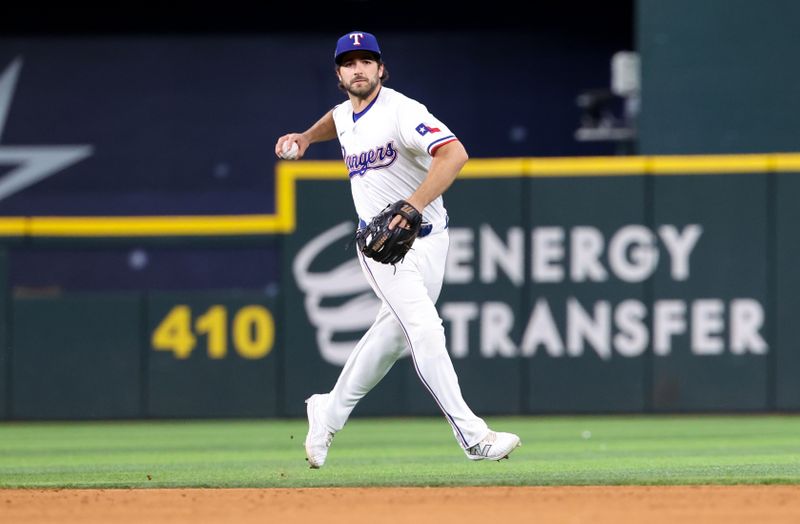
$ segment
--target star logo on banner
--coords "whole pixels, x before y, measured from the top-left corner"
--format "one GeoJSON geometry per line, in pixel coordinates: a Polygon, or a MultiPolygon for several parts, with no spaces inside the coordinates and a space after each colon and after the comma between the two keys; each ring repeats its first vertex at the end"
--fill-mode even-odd
{"type": "Polygon", "coordinates": [[[91,145],[68,145],[46,146],[39,145],[19,146],[10,146],[2,144],[2,136],[19,75],[22,65],[22,59],[17,57],[5,70],[0,77],[0,165],[12,165],[16,167],[0,177],[0,201],[90,156],[94,152],[91,145]]]}

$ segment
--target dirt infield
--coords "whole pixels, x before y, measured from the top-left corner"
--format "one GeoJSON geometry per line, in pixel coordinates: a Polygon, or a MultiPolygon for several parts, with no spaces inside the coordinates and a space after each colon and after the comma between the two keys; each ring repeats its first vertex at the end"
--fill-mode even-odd
{"type": "Polygon", "coordinates": [[[535,487],[262,489],[58,490],[0,490],[0,513],[2,522],[29,524],[48,522],[92,524],[97,523],[233,523],[242,524],[271,522],[290,523],[320,522],[349,524],[395,522],[433,523],[552,522],[601,524],[698,522],[707,523],[800,523],[800,486],[716,486],[640,487],[622,486],[618,487],[535,487]]]}

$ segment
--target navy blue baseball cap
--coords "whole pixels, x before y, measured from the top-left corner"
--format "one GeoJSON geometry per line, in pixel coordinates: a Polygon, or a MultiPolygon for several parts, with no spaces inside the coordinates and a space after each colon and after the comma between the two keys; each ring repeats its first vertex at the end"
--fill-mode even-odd
{"type": "Polygon", "coordinates": [[[376,37],[370,33],[358,31],[353,31],[342,36],[337,42],[334,58],[335,63],[339,65],[343,54],[353,51],[366,51],[374,53],[380,60],[381,52],[376,37]]]}

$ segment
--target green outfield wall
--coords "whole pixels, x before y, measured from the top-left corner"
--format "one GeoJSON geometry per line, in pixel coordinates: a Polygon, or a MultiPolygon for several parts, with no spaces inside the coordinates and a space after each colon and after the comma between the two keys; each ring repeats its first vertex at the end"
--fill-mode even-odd
{"type": "MultiPolygon", "coordinates": [[[[481,414],[645,412],[771,411],[800,409],[800,355],[797,313],[800,309],[800,243],[795,229],[800,222],[800,154],[581,158],[472,159],[446,196],[450,242],[445,281],[438,305],[464,397],[481,414]]],[[[0,360],[0,413],[5,419],[240,417],[303,416],[306,396],[330,389],[355,343],[371,323],[379,304],[359,270],[352,241],[355,224],[348,181],[339,162],[285,162],[278,164],[276,215],[263,217],[256,233],[235,229],[235,217],[227,218],[238,243],[256,242],[271,234],[281,240],[281,284],[277,292],[202,290],[189,292],[19,293],[4,289],[0,360]]],[[[358,415],[412,415],[438,412],[406,357],[357,408],[358,415]]],[[[56,236],[28,227],[33,241],[85,242],[90,221],[70,236],[70,225],[47,220],[56,236]]],[[[198,229],[185,236],[213,243],[221,238],[198,229]]],[[[93,241],[126,241],[104,238],[100,227],[93,241]]],[[[238,223],[253,228],[245,215],[238,223]]]]}
{"type": "Polygon", "coordinates": [[[800,85],[800,69],[796,65],[800,44],[797,22],[800,18],[800,3],[792,0],[771,0],[763,3],[745,0],[703,1],[683,0],[636,0],[636,48],[641,58],[641,107],[638,125],[637,151],[642,154],[697,154],[748,153],[796,150],[800,124],[800,99],[796,96],[800,85]]]}

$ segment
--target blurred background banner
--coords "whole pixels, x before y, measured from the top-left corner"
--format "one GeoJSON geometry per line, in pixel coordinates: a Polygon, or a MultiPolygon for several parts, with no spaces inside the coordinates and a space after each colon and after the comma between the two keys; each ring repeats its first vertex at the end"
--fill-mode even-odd
{"type": "Polygon", "coordinates": [[[152,39],[80,38],[76,39],[22,39],[0,43],[0,67],[5,68],[4,85],[11,94],[2,145],[36,147],[31,157],[48,153],[48,148],[87,147],[85,157],[0,200],[0,212],[5,215],[158,215],[263,213],[273,210],[271,162],[273,157],[265,138],[274,134],[277,115],[270,109],[279,90],[286,89],[254,66],[265,56],[278,53],[281,45],[271,40],[164,38],[152,39]]]}
{"type": "MultiPolygon", "coordinates": [[[[39,178],[18,168],[4,175],[3,184],[13,175],[29,183],[12,191],[0,191],[1,215],[173,215],[270,213],[274,210],[273,143],[281,133],[307,126],[345,98],[337,89],[332,59],[332,36],[92,38],[0,39],[0,113],[5,116],[0,153],[23,147],[31,149],[18,163],[41,161],[57,153],[68,154],[39,178]]],[[[576,121],[575,93],[598,80],[607,84],[610,45],[570,55],[556,40],[518,33],[485,35],[486,40],[503,40],[501,55],[470,34],[381,36],[394,87],[424,102],[456,131],[473,156],[566,155],[611,152],[610,146],[588,149],[571,138],[576,121]],[[499,81],[478,80],[473,63],[491,63],[504,79],[499,81]],[[447,85],[430,82],[446,71],[447,85]],[[437,55],[446,50],[448,58],[445,68],[437,55]]],[[[313,147],[309,158],[336,158],[340,153],[335,143],[313,147]]]]}

